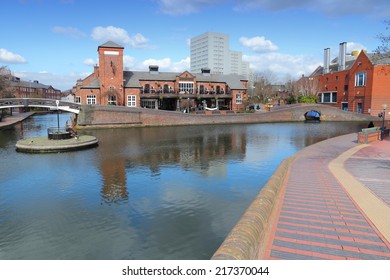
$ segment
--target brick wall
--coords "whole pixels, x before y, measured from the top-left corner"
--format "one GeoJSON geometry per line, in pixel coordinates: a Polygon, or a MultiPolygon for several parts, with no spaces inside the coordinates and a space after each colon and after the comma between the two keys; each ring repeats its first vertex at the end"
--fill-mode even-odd
{"type": "Polygon", "coordinates": [[[233,113],[220,111],[219,113],[191,114],[185,114],[178,112],[138,108],[132,108],[117,106],[89,105],[83,105],[78,118],[78,126],[157,126],[180,125],[222,124],[237,123],[281,122],[298,121],[304,121],[304,113],[310,110],[316,110],[321,112],[321,120],[326,121],[379,121],[379,118],[366,115],[343,111],[329,106],[315,104],[317,105],[297,105],[285,108],[277,109],[267,113],[233,113]]]}

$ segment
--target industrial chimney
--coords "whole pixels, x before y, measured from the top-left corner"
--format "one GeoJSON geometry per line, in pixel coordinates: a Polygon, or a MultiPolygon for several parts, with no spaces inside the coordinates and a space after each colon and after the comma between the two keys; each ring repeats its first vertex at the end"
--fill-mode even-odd
{"type": "Polygon", "coordinates": [[[339,49],[339,53],[338,66],[338,70],[340,71],[345,70],[346,62],[346,51],[347,43],[345,42],[341,43],[340,42],[339,49]]]}
{"type": "Polygon", "coordinates": [[[324,48],[324,73],[329,73],[330,61],[330,48],[326,48],[325,50],[324,48]]]}

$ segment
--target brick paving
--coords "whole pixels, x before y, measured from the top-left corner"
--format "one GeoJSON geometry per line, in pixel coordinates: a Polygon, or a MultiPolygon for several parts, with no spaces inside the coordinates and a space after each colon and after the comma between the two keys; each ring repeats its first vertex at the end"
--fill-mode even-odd
{"type": "MultiPolygon", "coordinates": [[[[347,180],[332,172],[328,165],[342,154],[354,148],[358,151],[345,158],[343,169],[354,177],[377,198],[383,201],[385,206],[390,209],[390,146],[390,138],[367,145],[360,146],[356,142],[356,134],[350,134],[321,142],[307,148],[298,154],[292,165],[282,193],[282,198],[264,257],[266,259],[286,259],[290,260],[321,259],[368,259],[372,260],[383,259],[390,259],[390,246],[384,235],[377,229],[388,228],[390,224],[386,221],[373,222],[370,218],[374,215],[382,215],[378,211],[373,214],[360,207],[358,199],[354,199],[357,195],[349,193],[348,188],[354,187],[353,182],[347,180]]],[[[389,217],[382,217],[386,219],[390,221],[389,217]]]]}

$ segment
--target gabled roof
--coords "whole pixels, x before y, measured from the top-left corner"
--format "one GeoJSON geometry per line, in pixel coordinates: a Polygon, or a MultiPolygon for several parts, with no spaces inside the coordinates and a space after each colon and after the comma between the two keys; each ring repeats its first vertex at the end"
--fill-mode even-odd
{"type": "Polygon", "coordinates": [[[107,42],[99,46],[99,47],[112,48],[119,48],[123,49],[124,47],[112,41],[107,41],[107,42]]]}

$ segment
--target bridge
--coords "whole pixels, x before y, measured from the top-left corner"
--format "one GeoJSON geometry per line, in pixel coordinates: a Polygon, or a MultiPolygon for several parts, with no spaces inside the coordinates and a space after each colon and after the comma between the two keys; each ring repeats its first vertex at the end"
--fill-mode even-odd
{"type": "Polygon", "coordinates": [[[52,99],[32,98],[4,98],[0,100],[0,109],[9,108],[33,107],[47,108],[53,110],[60,110],[70,112],[77,114],[80,112],[81,104],[70,102],[59,100],[52,99]]]}

